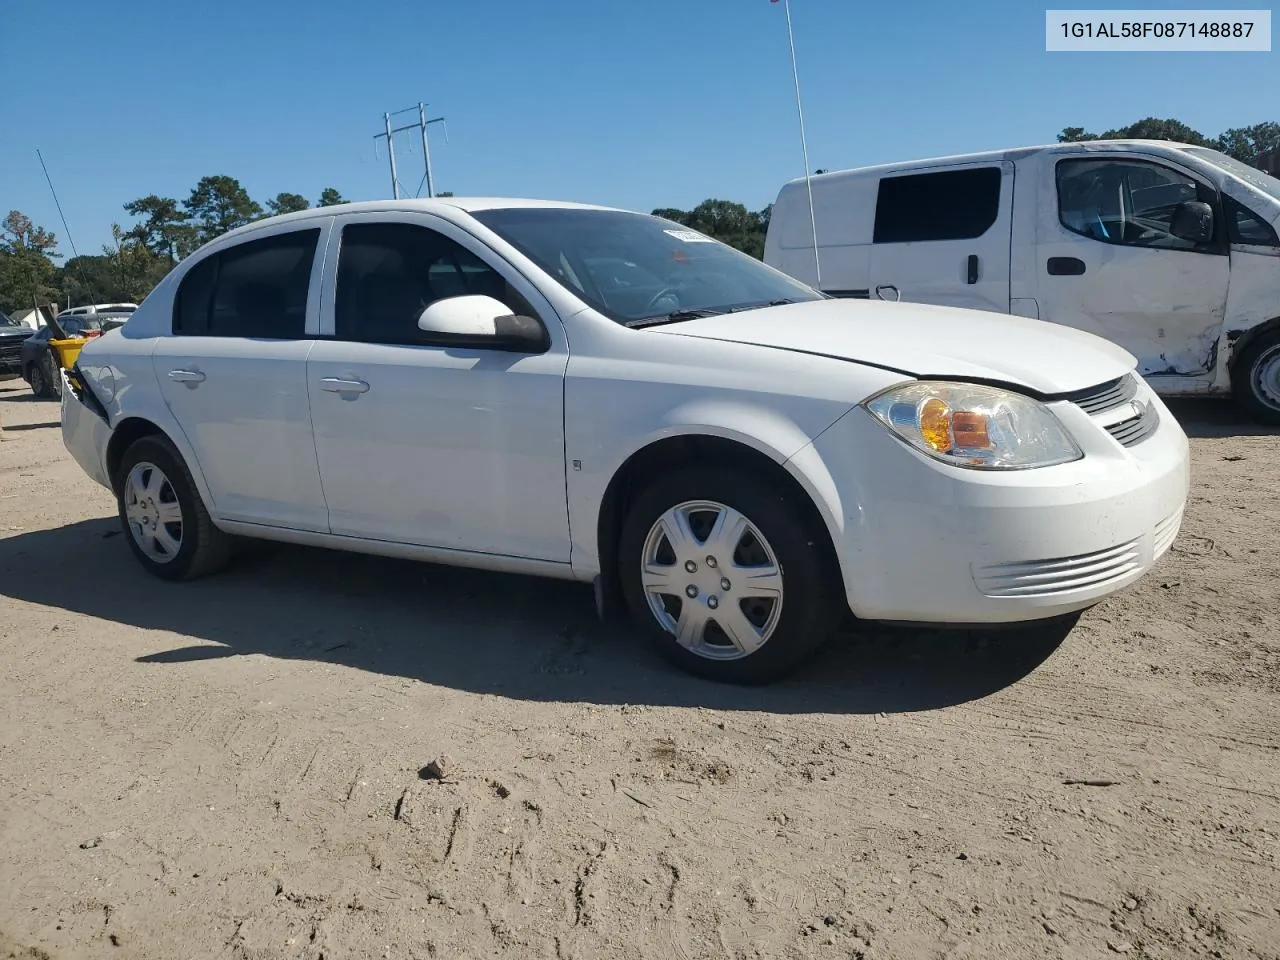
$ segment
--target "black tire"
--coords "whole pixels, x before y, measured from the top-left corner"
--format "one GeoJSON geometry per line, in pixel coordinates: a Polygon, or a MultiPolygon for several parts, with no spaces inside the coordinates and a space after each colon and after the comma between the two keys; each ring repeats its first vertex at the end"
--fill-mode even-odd
{"type": "MultiPolygon", "coordinates": [[[[619,543],[619,571],[624,594],[633,616],[646,627],[661,654],[684,670],[714,681],[742,684],[765,684],[785,677],[815,652],[836,630],[843,607],[843,593],[825,535],[791,492],[739,471],[713,466],[697,466],[658,479],[634,501],[624,521],[619,543]],[[651,530],[666,511],[692,501],[709,501],[735,509],[760,531],[775,559],[782,578],[782,604],[771,632],[754,652],[728,659],[715,659],[684,646],[658,620],[642,583],[641,571],[651,530]]],[[[658,601],[673,619],[672,599],[679,599],[681,609],[685,599],[672,593],[658,601]]],[[[749,600],[734,603],[745,614],[749,600]]],[[[670,567],[674,574],[684,577],[679,566],[670,567]]],[[[719,633],[718,625],[708,635],[719,633]]],[[[704,614],[714,621],[715,613],[704,614]]],[[[716,563],[723,572],[723,560],[716,563]]]]}
{"type": "Polygon", "coordinates": [[[1256,422],[1271,425],[1280,425],[1280,331],[1274,331],[1258,337],[1246,346],[1244,350],[1235,360],[1232,367],[1233,394],[1240,407],[1256,422]]]}
{"type": "Polygon", "coordinates": [[[114,483],[117,495],[118,511],[124,534],[136,558],[147,571],[164,580],[190,580],[212,573],[224,566],[231,556],[233,539],[214,525],[203,504],[190,473],[180,454],[165,437],[153,435],[136,440],[124,453],[114,483]],[[148,555],[139,542],[126,513],[126,484],[131,473],[138,464],[153,464],[163,474],[180,510],[180,546],[170,559],[160,562],[148,555]]]}
{"type": "Polygon", "coordinates": [[[49,394],[48,376],[45,368],[45,364],[41,361],[37,361],[28,369],[28,379],[34,396],[39,399],[45,399],[49,394]]]}

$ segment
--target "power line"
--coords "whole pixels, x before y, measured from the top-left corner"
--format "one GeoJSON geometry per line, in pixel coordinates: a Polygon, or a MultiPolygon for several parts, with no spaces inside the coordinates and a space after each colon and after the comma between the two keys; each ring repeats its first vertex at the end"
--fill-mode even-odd
{"type": "Polygon", "coordinates": [[[85,275],[83,262],[74,243],[70,230],[40,150],[36,148],[37,155],[52,195],[69,244],[77,261],[77,265],[81,280],[92,301],[97,302],[93,287],[85,275]]]}

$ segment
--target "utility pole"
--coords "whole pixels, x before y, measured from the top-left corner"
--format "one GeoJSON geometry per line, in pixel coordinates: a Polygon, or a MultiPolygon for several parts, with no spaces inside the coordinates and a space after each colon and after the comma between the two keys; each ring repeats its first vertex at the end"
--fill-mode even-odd
{"type": "MultiPolygon", "coordinates": [[[[428,198],[434,196],[434,191],[428,133],[429,125],[437,123],[445,124],[447,119],[443,116],[428,119],[426,113],[426,102],[419,102],[416,106],[389,113],[384,113],[384,132],[376,135],[375,141],[386,138],[394,199],[400,199],[400,190],[394,153],[394,134],[416,128],[420,131],[424,161],[424,181],[428,198]],[[391,117],[416,110],[419,115],[416,122],[393,128],[391,117]]],[[[448,139],[446,123],[445,130],[446,143],[448,139]]]]}

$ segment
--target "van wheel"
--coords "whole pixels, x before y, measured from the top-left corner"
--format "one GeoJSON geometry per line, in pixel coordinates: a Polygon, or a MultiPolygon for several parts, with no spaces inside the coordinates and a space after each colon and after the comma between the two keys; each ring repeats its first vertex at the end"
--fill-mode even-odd
{"type": "Polygon", "coordinates": [[[661,654],[687,671],[715,681],[746,684],[768,683],[789,674],[826,641],[838,624],[837,582],[824,548],[825,531],[817,530],[790,494],[741,473],[716,467],[694,467],[659,479],[636,499],[624,522],[619,545],[619,566],[624,592],[633,615],[647,626],[661,654]]]}
{"type": "Polygon", "coordinates": [[[212,523],[184,461],[167,439],[148,435],[136,441],[124,453],[116,479],[119,517],[132,551],[144,568],[157,577],[167,580],[193,579],[215,571],[224,565],[230,557],[232,540],[212,523]]]}
{"type": "Polygon", "coordinates": [[[1273,332],[1259,337],[1247,346],[1232,367],[1233,393],[1240,406],[1257,422],[1272,425],[1280,425],[1280,332],[1273,332]]]}

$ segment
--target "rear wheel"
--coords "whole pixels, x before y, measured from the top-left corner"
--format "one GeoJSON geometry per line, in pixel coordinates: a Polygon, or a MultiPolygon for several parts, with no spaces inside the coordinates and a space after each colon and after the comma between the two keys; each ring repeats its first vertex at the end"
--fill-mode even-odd
{"type": "Polygon", "coordinates": [[[167,439],[149,435],[134,442],[123,455],[116,481],[119,516],[131,548],[140,563],[152,574],[166,580],[192,579],[213,572],[225,564],[231,554],[231,539],[212,523],[184,461],[167,439]]]}
{"type": "Polygon", "coordinates": [[[1256,421],[1267,424],[1280,425],[1280,331],[1259,336],[1253,343],[1249,344],[1233,365],[1233,393],[1238,403],[1256,421]]]}
{"type": "Polygon", "coordinates": [[[737,683],[764,683],[779,679],[795,669],[829,637],[838,622],[836,578],[825,548],[825,536],[788,492],[746,475],[717,467],[691,468],[658,480],[635,501],[625,521],[620,541],[619,570],[632,614],[648,626],[661,652],[686,670],[713,680],[737,683]]]}

